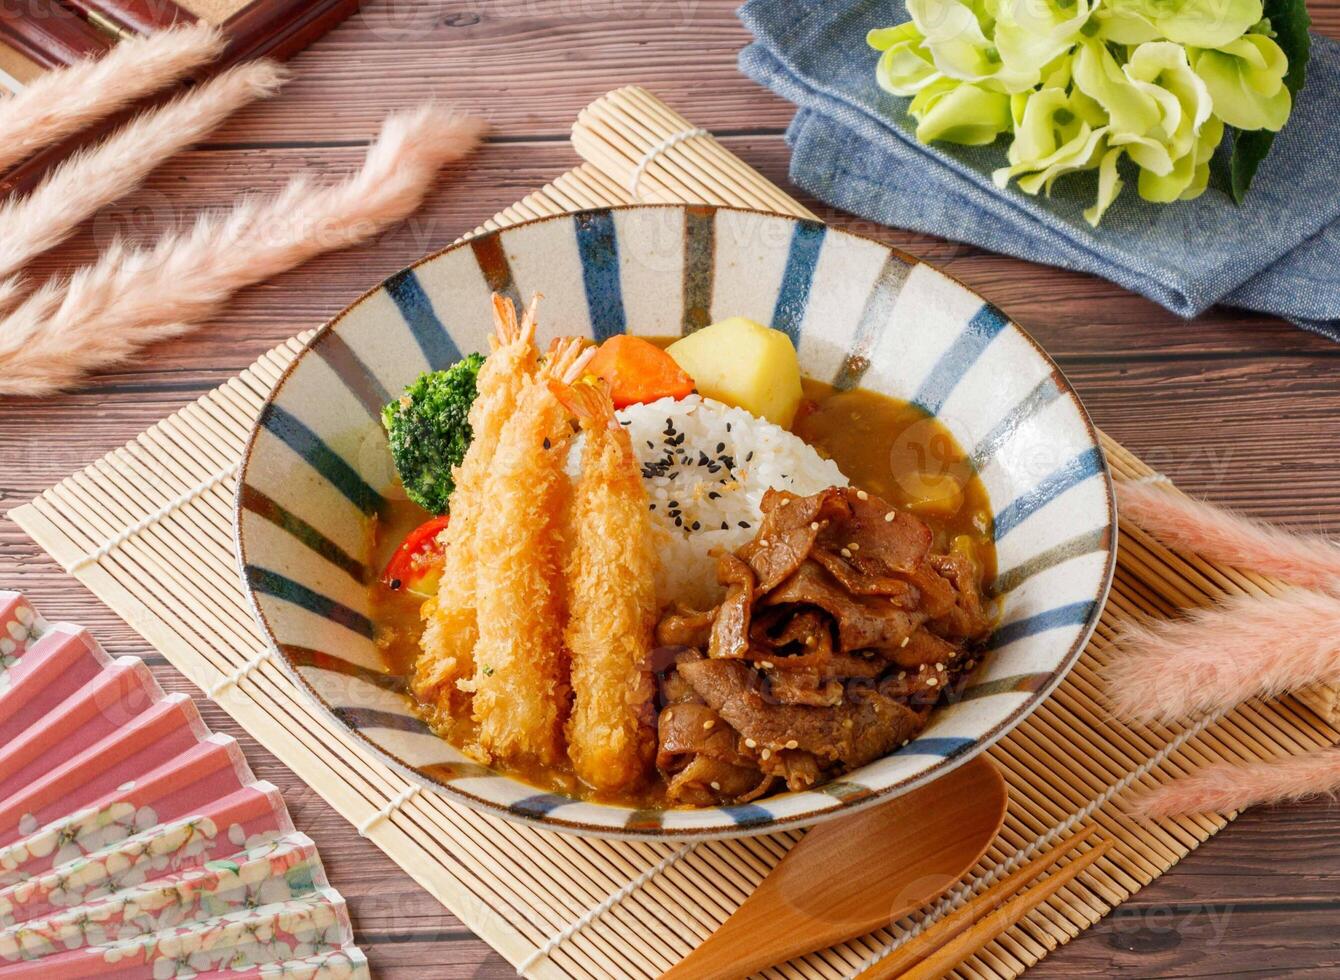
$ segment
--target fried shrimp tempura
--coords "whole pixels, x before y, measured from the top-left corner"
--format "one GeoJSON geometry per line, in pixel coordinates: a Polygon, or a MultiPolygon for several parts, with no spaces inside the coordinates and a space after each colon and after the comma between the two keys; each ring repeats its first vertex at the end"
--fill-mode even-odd
{"type": "Polygon", "coordinates": [[[551,352],[535,382],[523,388],[512,416],[504,425],[485,486],[475,530],[476,590],[478,637],[474,650],[473,716],[478,723],[478,742],[470,754],[489,759],[532,760],[548,766],[560,762],[564,754],[562,730],[569,699],[569,666],[562,635],[564,595],[561,580],[561,520],[567,487],[564,463],[571,434],[568,412],[544,383],[552,379],[574,379],[594,351],[582,352],[580,341],[560,342],[551,352]]]}
{"type": "Polygon", "coordinates": [[[475,527],[485,498],[484,487],[505,422],[514,414],[520,393],[538,372],[539,352],[534,342],[536,294],[519,322],[513,302],[495,293],[492,298],[495,332],[490,338],[491,352],[478,373],[476,398],[468,414],[474,437],[455,475],[456,488],[451,497],[449,526],[444,533],[445,562],[437,596],[425,602],[420,613],[424,623],[420,654],[415,663],[412,685],[417,698],[444,713],[467,704],[474,671],[473,651],[478,635],[476,618],[475,527]]]}
{"type": "Polygon", "coordinates": [[[649,771],[655,744],[651,698],[653,691],[648,659],[658,611],[655,589],[655,554],[646,492],[628,434],[617,421],[607,387],[584,383],[566,387],[549,385],[578,418],[585,434],[581,466],[568,512],[570,520],[564,569],[569,617],[564,637],[570,653],[574,707],[566,729],[570,757],[578,776],[594,788],[606,790],[629,789],[649,771]]]}

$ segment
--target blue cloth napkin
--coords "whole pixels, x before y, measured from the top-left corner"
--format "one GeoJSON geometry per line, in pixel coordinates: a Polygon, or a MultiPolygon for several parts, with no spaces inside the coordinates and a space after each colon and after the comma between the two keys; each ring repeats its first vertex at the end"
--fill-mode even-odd
{"type": "Polygon", "coordinates": [[[901,0],[749,0],[739,14],[756,39],[739,56],[742,71],[800,108],[786,136],[792,149],[791,180],[827,203],[880,223],[937,235],[1038,262],[1098,274],[1144,295],[1186,318],[1218,303],[1274,314],[1340,341],[1340,44],[1314,36],[1306,84],[1242,206],[1213,188],[1195,200],[1157,206],[1140,200],[1132,178],[1095,231],[1081,216],[1096,194],[1096,176],[1072,175],[1058,181],[1050,198],[1029,196],[1012,186],[1000,191],[991,181],[991,171],[1004,164],[1003,144],[977,147],[919,144],[904,100],[879,90],[873,73],[877,55],[864,41],[868,29],[895,25],[909,19],[901,0]]]}

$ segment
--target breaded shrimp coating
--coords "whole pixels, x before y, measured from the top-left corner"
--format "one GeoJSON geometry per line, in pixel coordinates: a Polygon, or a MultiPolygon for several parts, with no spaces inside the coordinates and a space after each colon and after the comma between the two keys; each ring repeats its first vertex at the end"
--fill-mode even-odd
{"type": "Polygon", "coordinates": [[[474,437],[455,475],[456,488],[450,500],[450,521],[444,535],[444,567],[437,596],[425,602],[420,613],[425,625],[411,683],[417,698],[444,714],[469,703],[468,687],[474,674],[473,649],[477,639],[475,584],[475,528],[484,497],[484,486],[505,423],[514,413],[521,390],[535,377],[540,354],[534,342],[536,295],[519,322],[513,302],[496,294],[492,296],[495,331],[490,340],[491,352],[478,373],[476,398],[468,415],[474,437]]]}
{"type": "Polygon", "coordinates": [[[572,432],[568,413],[544,381],[574,375],[589,357],[575,341],[554,349],[536,381],[522,389],[514,415],[504,425],[484,490],[475,533],[478,638],[473,653],[475,667],[473,713],[478,725],[478,744],[469,748],[472,755],[487,759],[528,760],[551,766],[564,758],[563,727],[570,695],[568,657],[563,645],[564,593],[561,578],[561,525],[568,487],[563,465],[572,432]]]}
{"type": "Polygon", "coordinates": [[[653,684],[648,661],[658,611],[655,587],[656,560],[647,498],[638,463],[626,431],[618,422],[606,386],[580,383],[568,388],[550,385],[578,418],[585,434],[580,471],[572,493],[564,570],[569,616],[564,638],[570,653],[574,707],[566,728],[570,757],[578,776],[595,789],[614,790],[635,786],[649,770],[655,746],[652,704],[653,684]]]}

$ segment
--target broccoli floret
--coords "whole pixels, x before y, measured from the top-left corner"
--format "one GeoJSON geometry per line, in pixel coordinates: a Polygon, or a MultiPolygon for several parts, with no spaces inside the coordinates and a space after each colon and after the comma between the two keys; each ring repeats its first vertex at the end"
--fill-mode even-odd
{"type": "Polygon", "coordinates": [[[399,399],[384,406],[381,419],[388,433],[391,454],[407,494],[413,501],[434,514],[442,514],[448,510],[449,497],[455,489],[452,468],[462,462],[473,435],[468,419],[469,409],[477,394],[477,376],[485,357],[475,352],[445,370],[422,374],[399,399]]]}

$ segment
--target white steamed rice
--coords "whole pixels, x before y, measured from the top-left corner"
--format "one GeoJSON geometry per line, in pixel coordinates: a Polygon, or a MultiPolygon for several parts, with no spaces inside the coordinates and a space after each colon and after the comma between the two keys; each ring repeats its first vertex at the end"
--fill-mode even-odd
{"type": "MultiPolygon", "coordinates": [[[[769,487],[806,496],[830,486],[846,486],[849,482],[836,465],[787,430],[742,410],[695,394],[683,399],[663,399],[618,411],[641,463],[654,525],[663,541],[659,542],[658,596],[662,605],[674,602],[705,609],[718,602],[722,591],[716,582],[713,549],[734,550],[753,538],[761,513],[761,499],[769,487]]],[[[580,450],[577,446],[569,459],[569,472],[576,473],[580,450]]]]}

